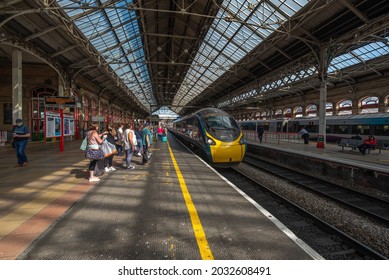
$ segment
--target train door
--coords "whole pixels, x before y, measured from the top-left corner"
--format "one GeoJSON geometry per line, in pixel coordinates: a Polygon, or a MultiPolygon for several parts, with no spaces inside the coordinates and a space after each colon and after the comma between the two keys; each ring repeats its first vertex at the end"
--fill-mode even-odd
{"type": "Polygon", "coordinates": [[[291,133],[296,133],[300,131],[299,128],[299,122],[297,121],[289,121],[288,124],[288,132],[291,133]]]}
{"type": "Polygon", "coordinates": [[[57,96],[57,91],[51,88],[41,87],[43,88],[37,88],[32,90],[31,107],[31,119],[30,117],[31,123],[30,127],[31,129],[32,141],[38,141],[44,139],[44,120],[45,122],[44,115],[45,109],[54,111],[54,107],[45,107],[45,97],[57,96]]]}
{"type": "Polygon", "coordinates": [[[287,122],[283,120],[279,121],[276,121],[276,130],[274,131],[279,132],[287,132],[288,130],[287,126],[287,122]]]}

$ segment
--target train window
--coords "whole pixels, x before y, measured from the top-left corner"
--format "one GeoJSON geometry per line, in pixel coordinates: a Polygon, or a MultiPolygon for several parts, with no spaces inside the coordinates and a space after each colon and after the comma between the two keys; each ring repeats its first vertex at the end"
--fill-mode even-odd
{"type": "Polygon", "coordinates": [[[205,117],[205,125],[207,132],[217,139],[225,141],[232,141],[236,139],[239,135],[239,129],[234,119],[229,116],[224,115],[221,115],[217,116],[209,116],[205,117]]]}
{"type": "Polygon", "coordinates": [[[380,136],[389,136],[389,125],[376,125],[375,128],[375,135],[380,136]]]}
{"type": "Polygon", "coordinates": [[[240,123],[240,126],[242,130],[246,130],[247,132],[247,130],[251,131],[255,131],[256,129],[256,123],[254,122],[244,122],[240,123]]]}
{"type": "Polygon", "coordinates": [[[364,135],[370,135],[371,133],[370,126],[368,125],[352,125],[351,132],[351,134],[355,135],[359,133],[359,134],[364,135]]]}
{"type": "Polygon", "coordinates": [[[193,129],[192,138],[197,141],[201,144],[205,143],[204,142],[203,136],[201,132],[199,123],[197,119],[194,119],[193,124],[193,129]]]}
{"type": "Polygon", "coordinates": [[[319,129],[318,126],[318,125],[311,124],[304,127],[310,132],[315,132],[317,133],[319,129]]]}
{"type": "Polygon", "coordinates": [[[334,125],[334,133],[339,134],[348,134],[348,126],[346,125],[334,125]]]}

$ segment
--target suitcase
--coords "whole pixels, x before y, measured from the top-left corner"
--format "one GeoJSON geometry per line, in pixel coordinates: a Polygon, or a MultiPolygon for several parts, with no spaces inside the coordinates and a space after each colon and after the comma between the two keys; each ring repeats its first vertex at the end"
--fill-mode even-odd
{"type": "Polygon", "coordinates": [[[162,136],[162,142],[166,142],[167,140],[166,136],[162,136]]]}

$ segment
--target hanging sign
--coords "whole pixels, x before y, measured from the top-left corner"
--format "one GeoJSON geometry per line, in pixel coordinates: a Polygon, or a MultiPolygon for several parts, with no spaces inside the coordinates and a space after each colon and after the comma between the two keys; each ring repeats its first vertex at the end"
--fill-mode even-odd
{"type": "Polygon", "coordinates": [[[52,96],[48,97],[45,97],[45,105],[52,105],[50,106],[57,105],[63,105],[72,106],[76,106],[76,102],[74,97],[61,97],[52,96]]]}

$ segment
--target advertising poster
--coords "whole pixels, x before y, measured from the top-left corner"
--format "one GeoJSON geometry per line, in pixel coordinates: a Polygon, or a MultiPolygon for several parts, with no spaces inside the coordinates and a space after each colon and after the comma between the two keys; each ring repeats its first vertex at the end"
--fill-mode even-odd
{"type": "Polygon", "coordinates": [[[64,116],[64,136],[68,136],[73,135],[75,134],[74,127],[74,118],[71,116],[64,116]]]}
{"type": "MultiPolygon", "coordinates": [[[[46,115],[46,136],[47,138],[56,137],[60,137],[61,135],[61,121],[60,114],[56,112],[47,112],[46,115]]],[[[65,115],[64,118],[64,136],[69,136],[74,135],[75,130],[74,129],[74,117],[71,115],[65,115]]]]}
{"type": "Polygon", "coordinates": [[[49,112],[47,112],[46,115],[46,136],[47,138],[60,136],[61,130],[61,124],[60,117],[59,113],[49,112]]]}

